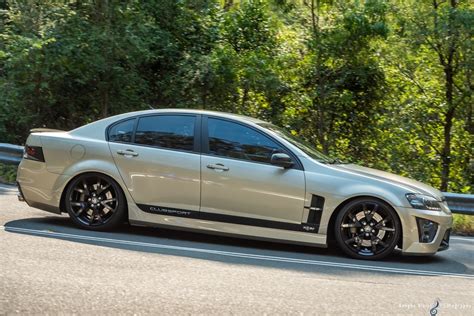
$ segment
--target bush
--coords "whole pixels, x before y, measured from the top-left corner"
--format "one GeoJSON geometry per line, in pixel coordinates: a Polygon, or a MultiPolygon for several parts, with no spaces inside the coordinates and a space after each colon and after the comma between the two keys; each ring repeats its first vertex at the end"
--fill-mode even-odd
{"type": "Polygon", "coordinates": [[[17,166],[13,165],[8,165],[0,163],[0,183],[3,183],[14,184],[16,180],[17,168],[17,166]]]}
{"type": "Polygon", "coordinates": [[[453,214],[453,233],[469,236],[474,236],[474,216],[470,215],[467,215],[453,214]]]}

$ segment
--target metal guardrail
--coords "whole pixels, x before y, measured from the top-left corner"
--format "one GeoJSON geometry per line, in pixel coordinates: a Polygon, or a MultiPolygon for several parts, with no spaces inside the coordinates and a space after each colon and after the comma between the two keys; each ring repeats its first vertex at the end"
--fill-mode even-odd
{"type": "Polygon", "coordinates": [[[452,213],[468,215],[474,215],[474,194],[462,194],[446,192],[443,192],[443,194],[446,198],[449,207],[452,213]]]}
{"type": "Polygon", "coordinates": [[[0,143],[0,162],[4,164],[9,164],[18,165],[20,162],[22,158],[23,152],[24,147],[16,145],[4,143],[0,143]]]}
{"type": "MultiPolygon", "coordinates": [[[[452,212],[453,213],[457,214],[474,215],[474,194],[461,194],[455,193],[443,192],[443,194],[446,198],[449,207],[452,212]]],[[[23,147],[21,146],[3,143],[0,143],[0,163],[18,165],[22,159],[23,151],[23,147]]]]}

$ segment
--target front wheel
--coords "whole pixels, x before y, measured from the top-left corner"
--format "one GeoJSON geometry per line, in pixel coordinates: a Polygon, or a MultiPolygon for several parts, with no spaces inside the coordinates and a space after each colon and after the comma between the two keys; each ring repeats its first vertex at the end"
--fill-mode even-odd
{"type": "Polygon", "coordinates": [[[345,253],[354,258],[358,259],[375,260],[384,258],[392,253],[401,235],[401,227],[400,222],[396,213],[388,204],[379,200],[370,198],[360,198],[350,202],[342,208],[337,217],[335,223],[335,235],[338,245],[345,253]]]}
{"type": "Polygon", "coordinates": [[[80,176],[73,180],[66,191],[65,200],[65,205],[71,219],[79,227],[91,230],[109,230],[119,225],[125,220],[126,210],[126,201],[123,192],[117,183],[111,177],[96,173],[87,173],[80,176]]]}

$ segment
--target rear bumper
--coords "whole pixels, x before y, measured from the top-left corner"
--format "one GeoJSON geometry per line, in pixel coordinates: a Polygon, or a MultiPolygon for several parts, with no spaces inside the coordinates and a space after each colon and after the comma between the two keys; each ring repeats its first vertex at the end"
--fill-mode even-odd
{"type": "Polygon", "coordinates": [[[20,201],[25,201],[29,206],[57,214],[61,214],[60,205],[61,196],[64,185],[66,184],[69,177],[52,173],[47,170],[44,163],[31,160],[27,160],[23,159],[18,167],[17,180],[18,189],[19,191],[17,196],[20,201]]]}
{"type": "Polygon", "coordinates": [[[402,252],[407,254],[418,255],[425,255],[434,254],[439,251],[445,250],[449,248],[449,238],[452,225],[452,215],[444,212],[445,211],[432,211],[409,208],[398,208],[402,225],[403,234],[402,247],[402,252]],[[430,220],[438,224],[438,226],[436,234],[432,241],[427,243],[420,242],[418,228],[416,220],[417,217],[430,220]]]}

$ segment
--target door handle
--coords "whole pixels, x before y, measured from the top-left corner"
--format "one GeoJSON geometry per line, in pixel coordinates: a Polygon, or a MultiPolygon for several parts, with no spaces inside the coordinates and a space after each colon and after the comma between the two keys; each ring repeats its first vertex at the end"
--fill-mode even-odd
{"type": "Polygon", "coordinates": [[[118,149],[117,154],[125,156],[130,156],[135,157],[139,155],[139,154],[133,151],[133,150],[128,149],[126,150],[119,150],[118,149]]]}
{"type": "Polygon", "coordinates": [[[216,163],[218,164],[209,164],[208,163],[207,168],[215,170],[226,171],[230,170],[229,169],[229,168],[220,163],[216,163]]]}

